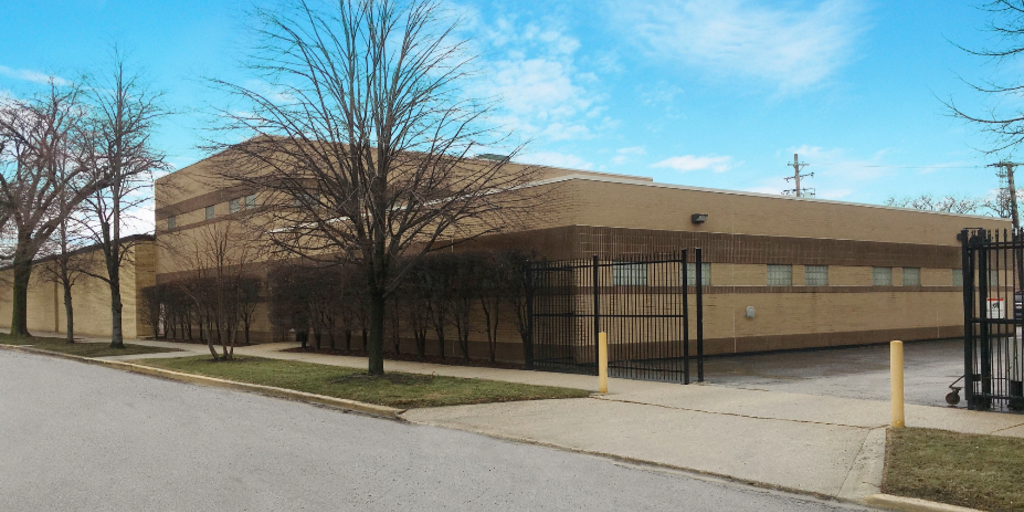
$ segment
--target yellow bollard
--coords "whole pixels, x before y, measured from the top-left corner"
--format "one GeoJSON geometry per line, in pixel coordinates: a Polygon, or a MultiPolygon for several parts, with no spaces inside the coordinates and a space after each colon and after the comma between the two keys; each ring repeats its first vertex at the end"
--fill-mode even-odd
{"type": "Polygon", "coordinates": [[[892,421],[892,428],[901,428],[905,427],[904,403],[904,382],[903,341],[895,340],[890,343],[891,397],[892,421]]]}
{"type": "Polygon", "coordinates": [[[599,371],[599,392],[605,395],[608,391],[608,357],[607,334],[602,331],[599,335],[598,369],[599,371]]]}

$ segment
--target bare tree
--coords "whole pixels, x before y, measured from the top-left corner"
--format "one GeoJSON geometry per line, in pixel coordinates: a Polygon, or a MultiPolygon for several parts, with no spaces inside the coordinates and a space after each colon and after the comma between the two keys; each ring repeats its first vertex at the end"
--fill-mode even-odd
{"type": "Polygon", "coordinates": [[[414,264],[421,255],[456,242],[503,230],[520,221],[535,201],[524,186],[536,180],[535,168],[507,164],[520,148],[511,149],[509,158],[475,159],[470,155],[504,142],[485,121],[491,105],[465,98],[458,86],[468,77],[471,58],[464,55],[465,41],[453,40],[458,21],[445,21],[445,12],[435,0],[344,0],[333,3],[298,0],[284,11],[257,10],[263,44],[252,54],[249,69],[260,77],[265,87],[253,88],[215,80],[213,84],[233,94],[239,104],[220,112],[232,134],[247,133],[253,137],[242,144],[219,144],[222,178],[262,196],[261,215],[249,218],[260,223],[276,248],[292,255],[353,263],[362,273],[369,297],[369,374],[382,374],[386,299],[397,290],[407,270],[398,261],[414,264]]]}
{"type": "Polygon", "coordinates": [[[82,238],[73,228],[68,226],[73,224],[68,218],[60,223],[51,241],[52,254],[41,268],[42,276],[45,281],[53,282],[58,284],[62,287],[66,321],[66,340],[70,343],[74,343],[74,310],[72,290],[79,279],[93,271],[93,263],[89,255],[80,253],[76,249],[82,247],[82,238]]]}
{"type": "Polygon", "coordinates": [[[93,81],[89,87],[95,118],[95,153],[93,157],[95,172],[108,178],[108,186],[99,190],[85,199],[84,208],[87,213],[83,225],[102,252],[104,263],[102,272],[92,272],[92,276],[102,280],[108,284],[111,297],[111,347],[123,347],[123,327],[122,323],[123,303],[121,296],[121,270],[131,257],[134,240],[122,236],[122,231],[134,210],[152,198],[152,172],[168,168],[164,154],[154,148],[150,138],[156,123],[166,112],[158,103],[160,95],[149,91],[140,76],[127,72],[125,56],[115,47],[112,67],[106,78],[93,81]]]}
{"type": "Polygon", "coordinates": [[[1004,65],[1012,65],[1024,50],[1024,3],[1012,0],[991,0],[980,7],[991,14],[986,29],[997,37],[1000,43],[993,47],[977,48],[958,47],[971,55],[983,58],[987,62],[995,65],[995,72],[991,78],[975,82],[964,81],[975,92],[992,99],[994,106],[983,112],[970,112],[960,108],[951,97],[943,102],[952,116],[966,121],[977,126],[992,139],[991,146],[983,151],[990,154],[1014,148],[1024,142],[1024,110],[1020,109],[1017,99],[1024,90],[1024,83],[1019,83],[1019,75],[1014,74],[1010,80],[998,75],[998,69],[1004,65]],[[1007,105],[1011,105],[1011,111],[999,110],[1007,105]]]}
{"type": "Polygon", "coordinates": [[[11,331],[15,335],[29,336],[27,322],[27,292],[33,261],[45,243],[82,201],[108,185],[109,177],[103,173],[93,172],[87,157],[92,149],[82,142],[91,139],[87,120],[89,110],[78,85],[60,87],[52,82],[47,92],[26,101],[11,100],[0,106],[0,204],[9,205],[0,218],[13,239],[6,244],[0,258],[12,261],[14,277],[12,296],[13,305],[11,331]]]}
{"type": "Polygon", "coordinates": [[[261,275],[266,256],[263,244],[253,239],[250,232],[231,222],[220,222],[197,228],[185,234],[165,235],[165,246],[169,249],[188,276],[181,280],[181,288],[192,300],[200,328],[205,324],[205,338],[213,359],[231,359],[240,329],[245,328],[246,309],[254,300],[248,279],[261,275]],[[215,337],[223,352],[218,355],[214,343],[215,337]]]}
{"type": "Polygon", "coordinates": [[[887,206],[962,214],[976,214],[980,209],[989,206],[987,201],[965,196],[960,197],[952,195],[948,195],[938,198],[927,193],[920,196],[898,198],[894,196],[887,198],[883,204],[887,206]]]}

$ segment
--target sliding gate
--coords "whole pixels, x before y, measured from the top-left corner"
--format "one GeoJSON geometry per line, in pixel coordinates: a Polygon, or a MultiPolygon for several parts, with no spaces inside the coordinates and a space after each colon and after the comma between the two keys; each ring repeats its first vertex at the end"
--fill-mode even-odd
{"type": "Polygon", "coordinates": [[[684,383],[691,383],[691,369],[695,366],[697,381],[703,381],[703,288],[696,284],[704,282],[701,248],[688,254],[695,260],[687,264],[688,250],[672,255],[625,258],[617,261],[584,260],[537,262],[531,264],[528,271],[528,315],[529,343],[526,351],[527,367],[540,370],[597,375],[598,332],[608,333],[609,376],[684,383]]]}
{"type": "Polygon", "coordinates": [[[964,322],[964,392],[969,409],[999,409],[1024,410],[1024,347],[1022,343],[1022,291],[1024,287],[1024,242],[1020,234],[976,229],[961,231],[963,282],[964,322]]]}

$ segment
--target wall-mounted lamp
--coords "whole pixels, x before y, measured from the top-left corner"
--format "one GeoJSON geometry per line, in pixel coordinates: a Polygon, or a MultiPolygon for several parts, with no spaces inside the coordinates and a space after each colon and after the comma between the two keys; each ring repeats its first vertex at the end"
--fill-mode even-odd
{"type": "Polygon", "coordinates": [[[708,218],[708,214],[704,213],[696,213],[691,215],[691,220],[693,224],[700,224],[706,222],[708,218]]]}

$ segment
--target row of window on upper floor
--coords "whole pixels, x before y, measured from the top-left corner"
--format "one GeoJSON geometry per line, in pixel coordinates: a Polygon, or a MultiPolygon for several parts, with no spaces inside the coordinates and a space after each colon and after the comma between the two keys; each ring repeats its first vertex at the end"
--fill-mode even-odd
{"type": "MultiPolygon", "coordinates": [[[[254,209],[256,206],[256,195],[250,195],[233,199],[228,202],[228,206],[229,214],[234,214],[245,209],[254,209]]],[[[205,220],[211,220],[217,217],[216,205],[205,206],[205,220]]],[[[173,229],[177,227],[177,216],[172,216],[167,217],[167,229],[173,229]]]]}
{"type": "MultiPolygon", "coordinates": [[[[646,286],[648,281],[648,265],[644,263],[618,263],[613,265],[613,285],[634,286],[646,286]]],[[[793,264],[767,264],[767,286],[793,286],[793,264]]],[[[824,265],[805,265],[804,270],[804,286],[829,286],[829,267],[824,265]]],[[[892,286],[892,267],[872,267],[872,286],[892,286]]],[[[921,286],[921,269],[913,267],[902,267],[902,286],[921,286]]],[[[710,286],[712,272],[711,263],[702,263],[700,280],[702,286],[710,286]]],[[[688,286],[694,286],[697,280],[695,263],[687,263],[685,280],[688,286]]],[[[963,286],[963,274],[961,269],[952,269],[951,286],[963,286]]],[[[993,272],[989,282],[998,282],[998,276],[993,272]]]]}

